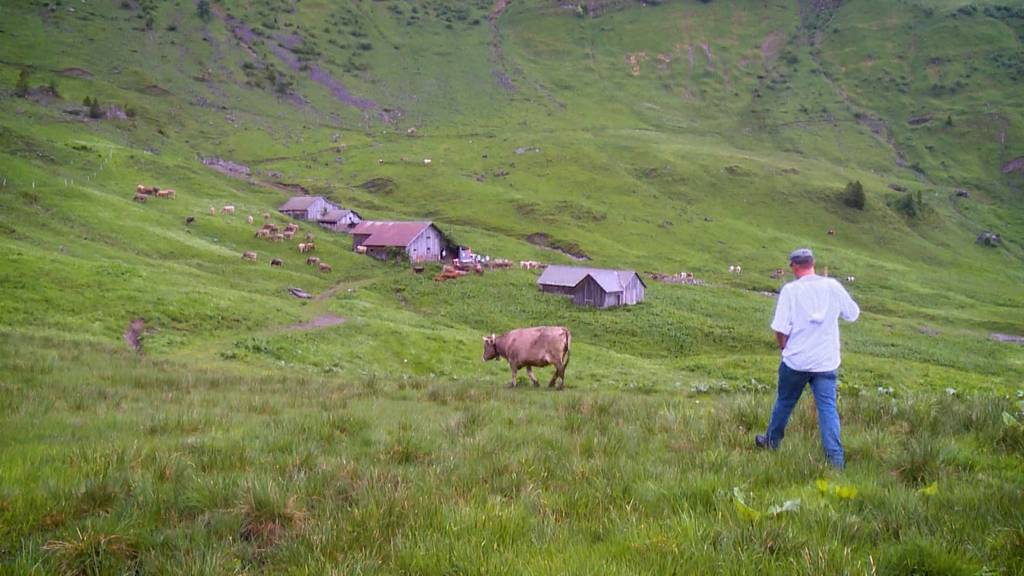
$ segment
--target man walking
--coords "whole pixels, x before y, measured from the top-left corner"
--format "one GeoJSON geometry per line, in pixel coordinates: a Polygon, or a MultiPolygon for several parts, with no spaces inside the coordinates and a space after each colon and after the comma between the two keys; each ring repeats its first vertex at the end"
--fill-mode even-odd
{"type": "Polygon", "coordinates": [[[756,435],[756,446],[776,449],[782,441],[788,420],[805,387],[809,382],[815,401],[823,447],[831,465],[840,470],[845,464],[843,448],[840,439],[840,423],[836,405],[837,387],[837,370],[840,364],[840,344],[838,318],[853,322],[859,317],[859,308],[839,282],[833,279],[816,275],[814,257],[811,249],[803,248],[790,253],[790,266],[796,280],[785,285],[780,292],[771,326],[782,353],[782,358],[778,372],[778,392],[766,435],[756,435]]]}

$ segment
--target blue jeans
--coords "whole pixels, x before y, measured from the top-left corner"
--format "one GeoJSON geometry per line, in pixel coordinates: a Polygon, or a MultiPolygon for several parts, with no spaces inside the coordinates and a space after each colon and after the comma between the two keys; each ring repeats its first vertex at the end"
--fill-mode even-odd
{"type": "Polygon", "coordinates": [[[815,400],[822,443],[826,456],[834,467],[842,469],[845,463],[844,452],[840,439],[840,423],[836,405],[837,385],[837,372],[805,372],[793,370],[782,361],[778,373],[778,393],[767,431],[768,446],[776,449],[784,437],[785,429],[791,414],[805,387],[809,383],[815,400]]]}

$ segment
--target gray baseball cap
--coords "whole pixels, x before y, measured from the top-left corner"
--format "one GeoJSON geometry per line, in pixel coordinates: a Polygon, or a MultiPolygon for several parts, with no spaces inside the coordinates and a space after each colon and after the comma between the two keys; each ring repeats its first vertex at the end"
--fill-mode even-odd
{"type": "Polygon", "coordinates": [[[790,263],[807,264],[814,261],[814,256],[812,250],[808,248],[798,248],[790,253],[789,258],[790,263]]]}

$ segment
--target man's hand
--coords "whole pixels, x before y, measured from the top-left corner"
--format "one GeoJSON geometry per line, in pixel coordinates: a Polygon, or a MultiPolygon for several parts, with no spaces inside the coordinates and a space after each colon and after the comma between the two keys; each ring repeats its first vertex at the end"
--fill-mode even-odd
{"type": "Polygon", "coordinates": [[[778,344],[780,350],[784,350],[788,340],[788,335],[779,332],[775,332],[775,338],[778,344]]]}

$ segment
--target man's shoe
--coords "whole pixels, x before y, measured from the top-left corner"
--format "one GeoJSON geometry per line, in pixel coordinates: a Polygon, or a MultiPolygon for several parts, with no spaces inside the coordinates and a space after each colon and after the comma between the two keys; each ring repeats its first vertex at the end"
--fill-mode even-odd
{"type": "Polygon", "coordinates": [[[768,440],[766,435],[756,435],[755,439],[755,443],[758,448],[764,449],[768,448],[768,440]]]}

